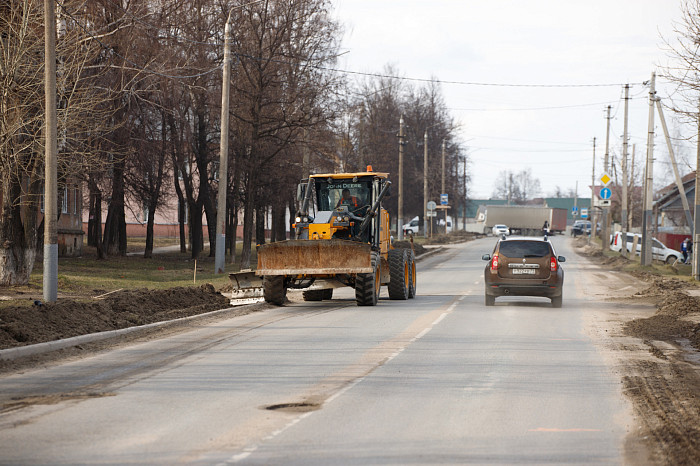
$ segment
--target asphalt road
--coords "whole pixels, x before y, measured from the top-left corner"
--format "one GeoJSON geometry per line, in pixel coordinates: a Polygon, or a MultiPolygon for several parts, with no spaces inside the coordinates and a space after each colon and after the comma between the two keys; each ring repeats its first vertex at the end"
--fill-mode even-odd
{"type": "Polygon", "coordinates": [[[355,307],[352,289],[341,290],[331,302],[294,304],[212,324],[171,337],[142,343],[63,365],[0,378],[0,402],[16,404],[0,413],[0,463],[5,464],[352,464],[425,464],[448,463],[509,464],[623,464],[624,444],[632,413],[621,393],[620,382],[584,329],[584,314],[596,302],[585,277],[590,272],[568,246],[568,237],[553,237],[559,255],[567,255],[563,309],[553,309],[547,298],[499,298],[495,307],[484,307],[481,254],[492,252],[493,237],[450,247],[449,251],[419,262],[418,298],[407,301],[390,301],[384,288],[378,307],[355,307]]]}

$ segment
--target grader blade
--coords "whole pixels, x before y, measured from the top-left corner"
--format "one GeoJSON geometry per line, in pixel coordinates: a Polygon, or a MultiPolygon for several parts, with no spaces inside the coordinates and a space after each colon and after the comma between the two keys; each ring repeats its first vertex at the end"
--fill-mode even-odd
{"type": "Polygon", "coordinates": [[[292,240],[270,243],[258,246],[257,253],[258,265],[255,274],[263,276],[283,275],[287,276],[306,275],[321,275],[371,273],[373,270],[371,262],[371,248],[369,244],[343,240],[333,239],[329,240],[292,240]]]}
{"type": "Polygon", "coordinates": [[[257,303],[264,301],[262,282],[261,277],[256,276],[255,272],[249,270],[236,273],[228,274],[232,284],[232,293],[230,302],[231,306],[257,303]]]}

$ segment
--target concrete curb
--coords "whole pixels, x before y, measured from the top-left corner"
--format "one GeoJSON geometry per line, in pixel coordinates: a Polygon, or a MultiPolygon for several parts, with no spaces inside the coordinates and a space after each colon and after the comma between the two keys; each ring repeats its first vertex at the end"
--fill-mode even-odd
{"type": "Polygon", "coordinates": [[[147,329],[160,327],[175,323],[183,322],[203,317],[216,315],[228,311],[242,308],[238,306],[218,310],[196,315],[138,326],[77,336],[63,339],[0,350],[0,360],[13,360],[33,355],[46,353],[83,344],[91,343],[116,337],[147,329]]]}

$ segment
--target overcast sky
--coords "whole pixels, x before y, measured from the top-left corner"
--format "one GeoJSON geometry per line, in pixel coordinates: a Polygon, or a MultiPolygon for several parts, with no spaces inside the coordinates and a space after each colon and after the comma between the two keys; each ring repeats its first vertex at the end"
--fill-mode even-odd
{"type": "MultiPolygon", "coordinates": [[[[680,0],[487,0],[335,0],[337,17],[345,26],[343,48],[348,51],[338,64],[343,68],[363,72],[381,72],[386,64],[392,64],[406,77],[493,84],[489,86],[443,84],[443,94],[453,117],[460,123],[459,136],[468,148],[472,180],[470,198],[488,198],[493,192],[499,173],[505,170],[516,172],[529,168],[542,185],[542,195],[551,195],[557,185],[564,190],[574,189],[578,180],[578,196],[590,197],[593,145],[593,137],[597,138],[596,179],[602,174],[606,124],[604,107],[612,105],[610,143],[612,156],[620,157],[623,131],[623,83],[630,83],[630,152],[636,143],[637,160],[645,155],[648,113],[648,88],[641,84],[650,79],[651,72],[668,61],[661,37],[673,38],[674,23],[681,19],[680,0]],[[558,85],[616,84],[612,86],[586,87],[509,87],[496,84],[558,85]]],[[[663,149],[664,139],[656,137],[658,158],[654,171],[660,175],[668,171],[668,157],[663,149]]],[[[694,168],[694,141],[684,144],[691,167],[686,166],[680,170],[685,173],[694,168]]],[[[662,99],[673,92],[673,88],[661,81],[658,86],[662,99]]]]}

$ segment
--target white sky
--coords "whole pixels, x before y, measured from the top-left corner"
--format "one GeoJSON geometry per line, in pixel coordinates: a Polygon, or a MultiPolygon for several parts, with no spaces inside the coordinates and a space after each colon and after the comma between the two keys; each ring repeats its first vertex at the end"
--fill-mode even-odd
{"type": "MultiPolygon", "coordinates": [[[[640,84],[650,79],[651,72],[668,61],[661,37],[673,38],[674,21],[681,19],[680,0],[335,0],[337,18],[346,26],[343,49],[350,51],[340,59],[340,68],[364,72],[382,72],[386,64],[393,64],[403,76],[450,81],[514,84],[632,84],[629,121],[630,149],[636,144],[637,161],[645,155],[648,113],[648,88],[640,84]]],[[[596,180],[602,172],[605,143],[605,107],[612,104],[610,151],[620,158],[622,152],[623,112],[622,87],[547,88],[480,86],[443,84],[443,94],[453,117],[460,123],[459,136],[469,149],[471,178],[470,198],[488,198],[492,194],[499,172],[506,170],[518,172],[528,167],[541,182],[543,196],[551,195],[557,185],[565,190],[574,189],[577,181],[579,197],[590,197],[593,137],[597,137],[596,180]],[[525,108],[574,106],[576,107],[542,110],[512,110],[525,108]]],[[[666,173],[669,167],[657,115],[656,155],[655,174],[666,173]]],[[[684,174],[694,168],[694,141],[684,143],[692,167],[680,168],[684,174]]],[[[658,79],[657,88],[662,99],[673,92],[673,88],[658,79]]],[[[671,112],[666,112],[667,121],[673,126],[671,112]]],[[[693,132],[685,128],[683,135],[692,136],[693,132]]]]}

